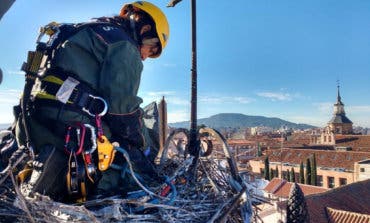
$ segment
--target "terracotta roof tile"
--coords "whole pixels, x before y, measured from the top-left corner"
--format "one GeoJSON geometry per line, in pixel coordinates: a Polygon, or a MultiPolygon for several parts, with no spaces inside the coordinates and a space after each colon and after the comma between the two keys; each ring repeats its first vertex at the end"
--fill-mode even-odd
{"type": "MultiPolygon", "coordinates": [[[[274,195],[279,197],[288,198],[289,196],[290,190],[293,185],[293,183],[279,178],[273,178],[266,186],[264,189],[266,192],[274,194],[274,195]]],[[[304,195],[315,194],[324,192],[329,190],[324,188],[310,185],[300,184],[299,185],[304,195]]]]}
{"type": "Polygon", "coordinates": [[[370,158],[370,152],[341,151],[326,151],[322,150],[302,149],[291,149],[286,148],[282,149],[273,149],[267,150],[265,156],[255,158],[255,160],[264,160],[267,155],[270,162],[279,162],[295,164],[305,163],[307,158],[309,158],[314,154],[315,154],[318,167],[337,168],[343,168],[349,170],[353,170],[354,166],[354,162],[365,160],[370,158]]]}
{"type": "Polygon", "coordinates": [[[353,212],[346,211],[334,209],[329,207],[327,207],[326,210],[327,210],[328,220],[329,223],[369,223],[370,221],[370,215],[365,214],[361,214],[353,212]]]}
{"type": "MultiPolygon", "coordinates": [[[[315,223],[329,223],[329,214],[327,211],[327,207],[334,209],[365,215],[370,215],[370,207],[369,203],[370,199],[370,179],[363,181],[361,181],[327,191],[322,193],[305,196],[305,198],[310,219],[310,222],[315,223]]],[[[278,202],[278,208],[281,209],[286,210],[287,201],[278,202]]],[[[346,215],[346,219],[350,217],[352,215],[346,215]]],[[[343,221],[346,223],[348,221],[343,221]]]]}
{"type": "Polygon", "coordinates": [[[361,181],[337,188],[331,190],[320,194],[310,195],[305,197],[309,214],[311,219],[318,223],[323,222],[328,222],[326,211],[326,207],[352,212],[369,215],[370,213],[370,207],[369,203],[370,199],[370,178],[369,180],[361,181]]]}
{"type": "Polygon", "coordinates": [[[340,146],[351,147],[353,151],[357,151],[370,152],[370,135],[335,135],[336,146],[340,146]]]}

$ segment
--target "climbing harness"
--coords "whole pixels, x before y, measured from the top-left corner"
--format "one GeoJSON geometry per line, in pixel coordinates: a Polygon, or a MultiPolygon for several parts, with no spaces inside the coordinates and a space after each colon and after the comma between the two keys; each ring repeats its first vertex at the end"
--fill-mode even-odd
{"type": "MultiPolygon", "coordinates": [[[[36,41],[36,50],[28,52],[27,61],[22,65],[22,69],[25,73],[25,84],[23,92],[23,96],[20,104],[21,110],[22,124],[25,134],[25,139],[26,147],[30,156],[35,160],[34,146],[30,136],[30,119],[35,108],[46,106],[70,110],[83,114],[91,119],[97,116],[102,117],[108,112],[108,105],[104,98],[99,95],[87,84],[77,79],[75,74],[66,72],[58,68],[51,66],[51,61],[55,50],[70,37],[87,26],[91,26],[99,24],[108,24],[104,22],[92,22],[80,24],[60,24],[53,22],[41,28],[36,41]]],[[[66,127],[64,151],[68,157],[66,180],[68,192],[71,198],[83,202],[86,198],[88,185],[96,183],[98,179],[98,171],[94,162],[94,154],[97,148],[97,144],[95,129],[93,126],[88,124],[77,123],[66,127]],[[90,142],[85,144],[85,136],[90,134],[90,142]],[[77,140],[77,148],[73,145],[77,140]]],[[[19,182],[22,183],[28,175],[32,172],[32,168],[25,168],[19,175],[19,182]]]]}
{"type": "MultiPolygon", "coordinates": [[[[36,41],[36,50],[28,52],[27,61],[22,64],[21,70],[25,72],[25,83],[23,91],[23,95],[20,103],[22,122],[22,126],[24,130],[26,147],[33,161],[35,157],[34,150],[34,146],[30,136],[30,118],[35,102],[31,98],[32,87],[33,89],[37,81],[43,83],[43,78],[49,79],[53,77],[47,77],[52,69],[50,67],[50,61],[53,55],[53,51],[61,44],[71,36],[83,28],[89,25],[99,23],[88,23],[75,25],[69,24],[60,24],[53,22],[41,28],[36,41]],[[48,40],[44,42],[42,40],[45,35],[49,36],[48,40]]],[[[77,82],[69,75],[67,75],[64,79],[60,79],[59,83],[53,83],[59,87],[48,87],[48,89],[55,90],[54,93],[43,92],[45,96],[50,97],[44,102],[38,100],[39,103],[43,103],[50,106],[51,99],[50,96],[54,96],[58,101],[59,103],[76,105],[81,111],[90,115],[97,114],[104,115],[107,111],[107,104],[104,99],[89,91],[85,91],[84,84],[77,82]],[[98,111],[92,109],[99,107],[98,111]],[[77,97],[71,98],[74,94],[77,97]]]]}
{"type": "Polygon", "coordinates": [[[107,113],[108,105],[106,101],[101,97],[96,95],[98,94],[86,84],[73,78],[73,74],[69,75],[57,69],[51,69],[47,72],[47,76],[40,79],[40,83],[38,88],[35,92],[35,97],[34,104],[41,106],[47,106],[60,107],[62,104],[66,110],[67,109],[86,114],[91,117],[95,117],[95,114],[98,114],[99,116],[103,116],[107,113]]]}
{"type": "MultiPolygon", "coordinates": [[[[108,105],[105,99],[100,95],[89,85],[78,79],[76,74],[66,72],[58,68],[51,66],[51,61],[56,49],[71,36],[87,26],[98,24],[109,24],[104,22],[97,22],[77,25],[51,23],[40,29],[40,33],[36,41],[37,45],[36,50],[28,53],[27,61],[22,65],[22,69],[26,74],[25,76],[26,82],[21,103],[21,111],[27,146],[33,158],[33,144],[30,138],[30,118],[35,108],[46,106],[64,109],[75,111],[86,116],[92,121],[95,117],[95,122],[93,125],[82,123],[67,124],[65,135],[65,140],[64,149],[67,159],[67,172],[65,176],[68,194],[72,200],[79,202],[85,201],[87,197],[89,187],[97,183],[101,172],[105,171],[109,168],[125,168],[116,166],[113,163],[116,153],[119,152],[123,154],[127,161],[125,166],[133,172],[128,155],[124,150],[108,140],[103,131],[101,118],[108,112],[108,105]],[[46,36],[50,36],[46,42],[41,41],[46,36]]],[[[166,192],[162,194],[168,196],[170,189],[174,194],[173,180],[167,182],[166,192]]],[[[26,175],[33,170],[26,169],[24,174],[20,175],[19,181],[23,182],[26,175]]],[[[140,175],[134,178],[139,182],[140,175]]]]}

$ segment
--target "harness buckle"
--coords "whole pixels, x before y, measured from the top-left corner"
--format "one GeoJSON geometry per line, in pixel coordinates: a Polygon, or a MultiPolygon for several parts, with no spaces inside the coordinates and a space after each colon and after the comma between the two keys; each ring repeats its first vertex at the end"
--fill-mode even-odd
{"type": "Polygon", "coordinates": [[[93,117],[97,116],[96,115],[100,116],[104,116],[107,113],[108,109],[108,105],[106,101],[102,97],[96,96],[89,94],[88,97],[92,98],[92,101],[89,103],[87,104],[90,104],[90,106],[89,105],[86,109],[86,104],[83,108],[82,106],[82,111],[86,112],[88,114],[93,117]],[[90,111],[91,107],[94,107],[92,106],[91,105],[92,105],[94,100],[97,100],[102,102],[104,106],[103,110],[99,113],[94,114],[91,112],[90,111]]]}

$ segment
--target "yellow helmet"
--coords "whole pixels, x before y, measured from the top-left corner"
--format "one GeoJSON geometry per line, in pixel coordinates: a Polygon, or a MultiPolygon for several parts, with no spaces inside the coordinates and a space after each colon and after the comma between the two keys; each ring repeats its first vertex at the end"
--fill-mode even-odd
{"type": "Polygon", "coordinates": [[[129,6],[133,6],[135,10],[135,8],[141,10],[145,12],[151,16],[155,24],[155,27],[157,35],[160,41],[161,47],[160,45],[160,50],[157,54],[150,56],[150,57],[154,58],[159,57],[162,51],[165,47],[169,38],[169,25],[166,17],[162,11],[156,6],[153,4],[146,1],[137,1],[132,3],[131,3],[123,5],[123,6],[120,12],[120,16],[124,16],[127,12],[129,6]]]}

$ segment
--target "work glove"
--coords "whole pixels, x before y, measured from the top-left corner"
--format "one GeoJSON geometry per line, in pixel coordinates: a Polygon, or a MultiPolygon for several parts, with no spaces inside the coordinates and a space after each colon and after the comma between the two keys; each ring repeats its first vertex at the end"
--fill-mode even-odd
{"type": "Polygon", "coordinates": [[[106,121],[111,131],[113,140],[119,142],[120,146],[126,148],[134,147],[137,148],[142,148],[144,145],[144,137],[142,133],[142,129],[143,125],[142,120],[142,114],[143,114],[141,109],[138,109],[130,113],[120,114],[108,113],[105,117],[105,121],[106,121]]]}

